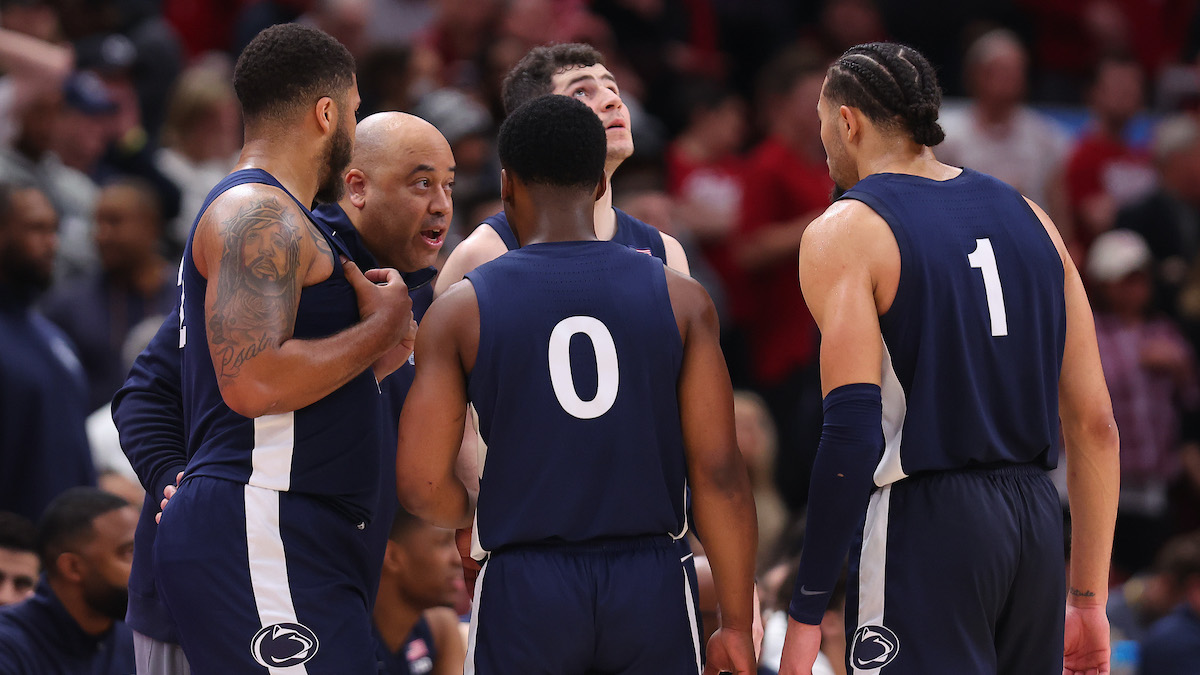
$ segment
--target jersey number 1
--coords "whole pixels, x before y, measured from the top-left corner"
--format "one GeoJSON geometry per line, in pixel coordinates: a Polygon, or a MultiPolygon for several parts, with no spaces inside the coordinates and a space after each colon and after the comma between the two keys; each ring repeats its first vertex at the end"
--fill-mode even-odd
{"type": "Polygon", "coordinates": [[[1007,321],[1001,282],[993,248],[989,238],[976,239],[977,246],[975,250],[967,257],[971,267],[981,269],[990,316],[992,337],[1008,336],[1007,321]]]}
{"type": "Polygon", "coordinates": [[[568,414],[580,419],[594,419],[604,414],[612,407],[617,394],[619,379],[617,357],[614,341],[608,328],[598,319],[586,316],[572,316],[560,321],[550,333],[548,356],[550,376],[554,392],[560,405],[568,414]],[[575,388],[570,358],[570,342],[572,337],[580,332],[589,338],[595,355],[597,370],[597,392],[591,400],[585,401],[580,398],[575,388]]]}

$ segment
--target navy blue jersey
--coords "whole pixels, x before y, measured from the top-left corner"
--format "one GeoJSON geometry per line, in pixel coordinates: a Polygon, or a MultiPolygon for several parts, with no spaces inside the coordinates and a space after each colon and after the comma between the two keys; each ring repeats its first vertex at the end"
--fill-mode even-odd
{"type": "Polygon", "coordinates": [[[43,575],[33,596],[23,602],[0,608],[0,675],[72,675],[76,674],[99,675],[127,675],[134,672],[135,665],[133,637],[129,627],[117,620],[107,632],[93,636],[84,630],[65,608],[43,575]]]}
{"type": "MultiPolygon", "coordinates": [[[[210,354],[205,312],[207,282],[193,264],[190,237],[181,265],[183,320],[181,330],[184,415],[192,454],[187,466],[187,475],[218,478],[272,490],[294,492],[327,498],[330,503],[356,521],[370,520],[377,501],[380,466],[379,435],[382,407],[379,388],[369,368],[319,401],[297,411],[247,418],[232,411],[222,399],[210,354]]],[[[330,278],[301,290],[292,337],[313,339],[330,336],[360,321],[356,296],[340,265],[335,263],[330,278]]],[[[204,210],[215,196],[234,186],[247,183],[263,183],[285,189],[263,170],[251,169],[231,173],[212,192],[204,210]]],[[[304,204],[295,203],[337,254],[350,255],[328,226],[314,219],[304,204]]]]}
{"type": "Polygon", "coordinates": [[[437,658],[436,644],[430,625],[422,614],[397,652],[390,652],[377,628],[373,625],[372,630],[378,667],[378,675],[425,675],[432,672],[437,658]]]}
{"type": "Polygon", "coordinates": [[[579,542],[596,538],[665,534],[681,536],[685,528],[686,470],[676,388],[682,356],[682,344],[666,285],[665,268],[660,261],[611,242],[536,243],[511,252],[467,274],[478,298],[480,326],[478,353],[469,381],[469,395],[479,414],[480,432],[488,447],[481,474],[476,526],[480,545],[487,552],[509,545],[549,541],[579,542]]]}
{"type": "MultiPolygon", "coordinates": [[[[616,230],[611,241],[657,258],[667,265],[665,248],[660,230],[614,207],[616,218],[616,230]]],[[[490,226],[500,237],[510,251],[521,247],[503,210],[481,221],[490,226]]]]}
{"type": "Polygon", "coordinates": [[[1058,386],[1065,340],[1064,269],[1052,240],[1022,196],[1009,185],[966,168],[959,177],[942,182],[905,174],[874,174],[863,179],[841,198],[862,201],[888,222],[900,249],[901,273],[895,300],[880,322],[886,348],[883,370],[885,452],[874,477],[880,487],[918,472],[1007,463],[1036,463],[1049,469],[1057,464],[1058,386]]]}

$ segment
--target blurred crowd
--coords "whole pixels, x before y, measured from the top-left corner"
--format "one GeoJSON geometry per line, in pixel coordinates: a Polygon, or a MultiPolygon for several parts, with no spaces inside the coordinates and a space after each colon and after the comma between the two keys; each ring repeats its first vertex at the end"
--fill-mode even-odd
{"type": "Polygon", "coordinates": [[[530,47],[551,42],[586,41],[603,51],[631,116],[636,152],[613,179],[616,206],[676,237],[722,314],[723,345],[738,397],[738,439],[749,458],[758,500],[763,572],[796,555],[812,460],[820,433],[819,337],[796,284],[797,248],[806,224],[831,201],[815,106],[827,64],[846,47],[891,39],[916,46],[935,64],[947,95],[941,119],[948,138],[933,151],[941,160],[990,173],[1012,184],[1051,213],[1086,278],[1122,446],[1122,491],[1113,560],[1114,599],[1132,607],[1123,638],[1145,641],[1143,664],[1157,663],[1147,628],[1185,599],[1192,609],[1191,644],[1200,647],[1200,391],[1196,358],[1200,334],[1200,4],[1192,0],[755,0],[0,0],[0,428],[0,509],[36,520],[59,490],[93,482],[140,503],[140,486],[121,453],[107,408],[129,365],[177,299],[176,269],[190,226],[208,190],[233,166],[241,141],[241,119],[230,82],[232,64],[242,46],[267,25],[295,21],[319,27],[345,44],[357,59],[362,116],[381,110],[406,110],[433,122],[451,143],[457,164],[452,244],[500,207],[495,133],[503,114],[499,91],[504,75],[530,47]],[[32,462],[58,467],[59,485],[30,485],[26,477],[32,462]]]}

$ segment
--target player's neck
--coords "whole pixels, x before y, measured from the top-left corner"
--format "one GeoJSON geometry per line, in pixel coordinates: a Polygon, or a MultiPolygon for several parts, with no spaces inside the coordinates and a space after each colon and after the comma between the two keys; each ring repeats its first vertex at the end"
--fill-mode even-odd
{"type": "Polygon", "coordinates": [[[319,166],[320,158],[303,147],[290,146],[270,139],[261,138],[247,141],[240,154],[235,170],[256,168],[261,169],[272,175],[290,193],[301,203],[308,205],[313,203],[317,191],[319,178],[314,168],[319,166]]]}
{"type": "Polygon", "coordinates": [[[606,171],[606,189],[604,195],[596,201],[593,209],[594,231],[597,239],[604,241],[612,240],[616,233],[616,214],[613,208],[611,173],[606,171]]]}
{"type": "Polygon", "coordinates": [[[384,643],[391,652],[395,653],[404,643],[421,616],[422,610],[412,606],[403,601],[399,589],[382,584],[373,613],[373,621],[384,643]]]}
{"type": "Polygon", "coordinates": [[[938,161],[930,148],[916,145],[910,141],[900,141],[882,147],[877,151],[860,157],[858,163],[860,177],[881,173],[892,173],[913,175],[940,181],[953,178],[961,173],[961,169],[944,164],[938,161]]]}

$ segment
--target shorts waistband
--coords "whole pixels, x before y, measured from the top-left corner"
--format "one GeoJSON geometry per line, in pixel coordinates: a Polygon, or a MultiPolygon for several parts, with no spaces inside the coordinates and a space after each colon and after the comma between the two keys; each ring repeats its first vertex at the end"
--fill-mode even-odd
{"type": "Polygon", "coordinates": [[[595,538],[582,541],[544,540],[503,546],[491,552],[491,555],[525,551],[544,551],[568,553],[604,553],[667,548],[678,545],[685,540],[677,540],[666,534],[595,538]]]}
{"type": "Polygon", "coordinates": [[[994,476],[1016,477],[1046,475],[1048,469],[1036,463],[1023,463],[998,462],[986,464],[976,464],[960,468],[914,474],[913,478],[928,476],[962,474],[968,475],[977,474],[984,474],[994,476]]]}

